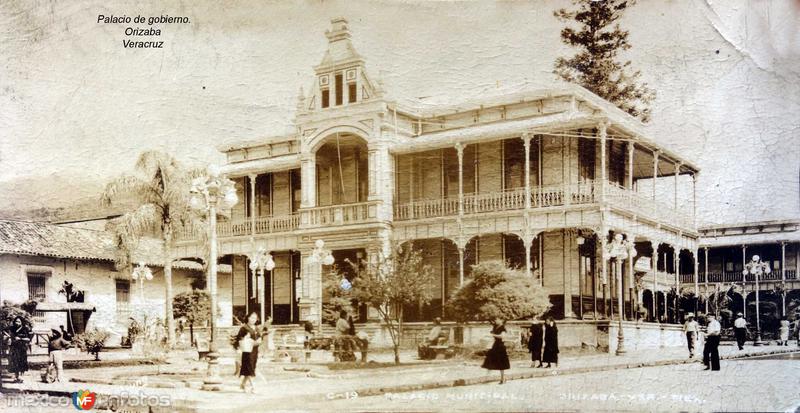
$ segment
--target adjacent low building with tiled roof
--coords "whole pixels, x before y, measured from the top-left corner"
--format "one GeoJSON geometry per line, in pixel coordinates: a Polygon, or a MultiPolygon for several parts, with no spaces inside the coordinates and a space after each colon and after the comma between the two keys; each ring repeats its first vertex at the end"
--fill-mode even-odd
{"type": "MultiPolygon", "coordinates": [[[[44,223],[12,220],[0,220],[0,301],[19,303],[32,299],[44,303],[41,308],[56,309],[59,303],[66,303],[66,297],[58,292],[65,281],[72,283],[75,289],[84,291],[84,307],[96,309],[86,320],[84,313],[73,313],[72,322],[77,331],[93,327],[109,330],[116,339],[125,334],[131,316],[147,314],[150,320],[164,317],[165,292],[162,263],[161,242],[156,239],[142,239],[133,255],[133,262],[144,262],[153,271],[153,279],[140,286],[128,270],[117,270],[114,265],[117,252],[111,234],[107,232],[44,223]]],[[[204,279],[203,265],[193,261],[175,261],[173,265],[173,285],[175,294],[192,289],[192,284],[204,279]]],[[[36,313],[34,329],[40,331],[48,331],[61,325],[68,325],[66,312],[36,313]]],[[[220,308],[230,308],[230,289],[225,289],[232,283],[224,280],[230,277],[230,267],[223,265],[220,269],[220,308]]],[[[223,310],[221,320],[222,325],[231,324],[231,313],[223,310]]]]}

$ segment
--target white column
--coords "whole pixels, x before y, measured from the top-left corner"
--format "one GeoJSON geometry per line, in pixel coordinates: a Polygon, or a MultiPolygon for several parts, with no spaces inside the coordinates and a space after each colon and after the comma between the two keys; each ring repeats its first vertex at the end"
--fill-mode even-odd
{"type": "MultiPolygon", "coordinates": [[[[785,252],[786,242],[781,242],[781,280],[783,284],[786,278],[785,269],[785,252]]],[[[785,289],[782,293],[782,310],[781,315],[784,316],[786,315],[786,304],[785,300],[786,298],[786,294],[785,289]]]]}
{"type": "Polygon", "coordinates": [[[626,186],[629,190],[633,190],[634,174],[634,161],[633,163],[635,145],[632,141],[628,141],[627,144],[628,155],[627,159],[628,163],[627,168],[628,173],[627,176],[626,186]]]}
{"type": "Polygon", "coordinates": [[[463,157],[464,147],[460,143],[456,143],[455,148],[457,152],[458,164],[458,191],[459,213],[459,217],[463,217],[464,213],[464,202],[463,179],[463,157]]]}
{"type": "Polygon", "coordinates": [[[601,198],[601,202],[605,202],[605,196],[607,181],[607,126],[605,122],[601,122],[598,126],[600,137],[599,141],[601,146],[601,191],[600,196],[601,198]]]}
{"type": "Polygon", "coordinates": [[[653,210],[654,215],[657,209],[656,202],[656,182],[658,175],[658,170],[659,152],[654,150],[653,155],[654,159],[653,166],[653,172],[652,193],[652,197],[654,212],[653,210]]]}
{"type": "Polygon", "coordinates": [[[653,315],[655,322],[660,322],[660,318],[658,316],[657,295],[658,281],[658,261],[659,255],[658,250],[659,244],[656,242],[650,241],[653,249],[652,259],[653,277],[653,296],[652,305],[653,315]]]}
{"type": "Polygon", "coordinates": [[[709,310],[709,302],[710,298],[709,293],[708,266],[709,265],[708,260],[708,247],[704,247],[704,258],[705,290],[705,297],[706,295],[705,304],[705,313],[707,314],[709,310]]]}
{"type": "Polygon", "coordinates": [[[527,234],[523,240],[523,242],[525,249],[526,255],[526,274],[528,277],[532,277],[531,258],[531,254],[532,240],[530,236],[527,234]]]}
{"type": "MultiPolygon", "coordinates": [[[[636,320],[636,309],[634,296],[635,288],[634,263],[634,258],[629,256],[627,259],[628,265],[627,264],[628,286],[629,299],[631,306],[632,316],[632,320],[636,320]]],[[[626,238],[631,244],[635,250],[635,235],[628,233],[630,234],[626,234],[626,238]]]]}
{"type": "Polygon", "coordinates": [[[678,305],[680,293],[680,255],[680,250],[674,248],[674,261],[675,277],[674,275],[676,295],[675,294],[673,306],[674,307],[673,314],[674,319],[672,320],[676,323],[680,322],[679,321],[678,316],[678,305]]]}
{"type": "Polygon", "coordinates": [[[301,207],[306,208],[311,208],[316,206],[316,167],[314,155],[309,155],[301,160],[301,207]]]}
{"type": "MultiPolygon", "coordinates": [[[[603,286],[603,295],[604,315],[608,313],[608,304],[610,300],[606,302],[606,294],[608,283],[608,262],[605,256],[605,254],[607,243],[608,231],[604,227],[598,235],[600,250],[599,254],[598,254],[601,261],[601,266],[600,270],[601,282],[603,286]]],[[[610,295],[608,298],[610,299],[610,295]]]]}
{"type": "Polygon", "coordinates": [[[562,234],[562,240],[563,258],[562,263],[564,274],[563,272],[564,295],[564,310],[565,318],[571,319],[572,318],[576,318],[572,304],[572,297],[571,256],[571,249],[573,238],[570,232],[565,230],[562,234]]]}
{"type": "Polygon", "coordinates": [[[251,247],[253,247],[255,232],[256,213],[255,204],[256,194],[255,190],[257,175],[255,174],[249,174],[250,188],[250,235],[251,247]]]}
{"type": "Polygon", "coordinates": [[[459,260],[459,286],[462,286],[464,283],[464,252],[465,248],[459,244],[458,248],[459,260]]]}
{"type": "Polygon", "coordinates": [[[525,209],[529,210],[531,206],[531,199],[530,176],[530,147],[531,137],[529,133],[525,133],[521,136],[524,144],[525,160],[525,166],[524,164],[525,172],[524,174],[525,178],[525,209]]]}
{"type": "Polygon", "coordinates": [[[674,209],[677,210],[678,208],[678,181],[681,164],[680,162],[674,164],[674,209]]]}
{"type": "Polygon", "coordinates": [[[696,190],[697,172],[693,172],[692,175],[692,212],[693,224],[697,227],[697,203],[696,190]]]}

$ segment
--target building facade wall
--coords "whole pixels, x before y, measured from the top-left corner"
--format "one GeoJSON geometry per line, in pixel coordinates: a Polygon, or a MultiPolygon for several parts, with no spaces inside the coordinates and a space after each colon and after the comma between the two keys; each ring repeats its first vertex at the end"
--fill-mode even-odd
{"type": "MultiPolygon", "coordinates": [[[[61,303],[66,303],[66,296],[57,294],[65,280],[73,284],[75,289],[85,291],[84,302],[94,305],[96,310],[89,318],[86,328],[96,328],[109,331],[112,335],[107,345],[118,345],[121,337],[126,335],[130,316],[142,321],[144,314],[152,321],[156,318],[164,319],[164,309],[165,293],[163,271],[159,268],[152,268],[154,279],[146,282],[142,291],[127,271],[116,271],[111,262],[95,261],[81,261],[32,256],[10,255],[0,255],[0,302],[7,301],[17,304],[29,300],[28,274],[45,274],[45,301],[61,303]],[[129,283],[127,303],[118,301],[117,280],[129,283]]],[[[219,274],[219,289],[220,325],[231,325],[231,295],[230,276],[226,274],[219,274]]],[[[173,293],[178,294],[192,289],[191,284],[198,272],[182,269],[173,269],[173,293]]],[[[44,319],[34,325],[34,330],[46,332],[61,325],[66,326],[66,313],[45,313],[44,319]]]]}

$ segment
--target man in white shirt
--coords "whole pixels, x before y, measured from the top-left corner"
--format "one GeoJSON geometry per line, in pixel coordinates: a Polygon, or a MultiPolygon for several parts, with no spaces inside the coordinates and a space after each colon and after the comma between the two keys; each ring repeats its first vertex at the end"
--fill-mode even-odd
{"type": "Polygon", "coordinates": [[[743,350],[743,347],[746,340],[747,331],[746,328],[746,321],[743,317],[743,313],[739,312],[735,321],[734,322],[734,331],[738,347],[739,350],[743,350]]]}
{"type": "Polygon", "coordinates": [[[699,330],[699,325],[694,319],[694,314],[690,312],[686,316],[686,320],[684,324],[684,332],[686,336],[688,348],[690,353],[690,358],[694,358],[694,353],[695,345],[699,330]]]}
{"type": "Polygon", "coordinates": [[[720,370],[719,354],[718,347],[720,342],[721,326],[714,315],[715,314],[708,314],[708,321],[705,345],[703,351],[703,361],[706,366],[705,371],[710,369],[716,371],[720,370]]]}

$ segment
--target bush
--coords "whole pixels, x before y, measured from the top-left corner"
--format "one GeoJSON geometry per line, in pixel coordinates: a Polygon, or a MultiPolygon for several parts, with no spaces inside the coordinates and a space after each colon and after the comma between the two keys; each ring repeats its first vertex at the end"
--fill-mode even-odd
{"type": "Polygon", "coordinates": [[[109,335],[108,331],[93,329],[76,335],[73,340],[73,344],[82,350],[95,355],[95,360],[99,360],[99,354],[102,350],[109,335]]]}
{"type": "Polygon", "coordinates": [[[548,295],[533,279],[520,270],[509,268],[501,261],[489,261],[473,266],[471,279],[457,290],[450,301],[446,306],[446,311],[450,316],[459,321],[484,321],[499,318],[506,320],[515,320],[539,316],[549,310],[551,306],[548,295]]]}

